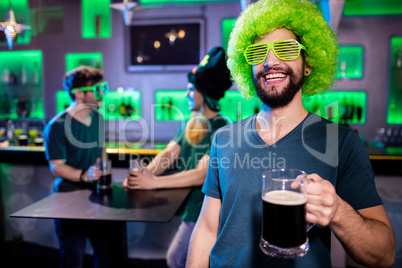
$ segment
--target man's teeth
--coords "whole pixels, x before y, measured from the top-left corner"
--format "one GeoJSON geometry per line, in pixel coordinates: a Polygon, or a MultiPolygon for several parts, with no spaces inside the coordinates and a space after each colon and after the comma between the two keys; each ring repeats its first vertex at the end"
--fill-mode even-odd
{"type": "Polygon", "coordinates": [[[286,74],[282,73],[275,73],[273,74],[267,74],[265,77],[266,80],[271,79],[282,79],[286,77],[286,74]]]}

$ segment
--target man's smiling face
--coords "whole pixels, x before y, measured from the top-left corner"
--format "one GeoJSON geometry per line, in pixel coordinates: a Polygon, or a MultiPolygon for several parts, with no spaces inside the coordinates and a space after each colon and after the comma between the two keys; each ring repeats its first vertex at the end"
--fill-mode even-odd
{"type": "MultiPolygon", "coordinates": [[[[270,50],[265,60],[261,63],[252,67],[253,82],[258,96],[262,102],[272,108],[278,108],[283,107],[290,103],[298,91],[302,88],[304,81],[304,64],[301,56],[291,61],[283,61],[277,58],[272,50],[270,50]]],[[[291,31],[285,28],[278,28],[261,38],[257,38],[254,43],[259,43],[290,39],[298,40],[297,39],[296,35],[291,31]]]]}

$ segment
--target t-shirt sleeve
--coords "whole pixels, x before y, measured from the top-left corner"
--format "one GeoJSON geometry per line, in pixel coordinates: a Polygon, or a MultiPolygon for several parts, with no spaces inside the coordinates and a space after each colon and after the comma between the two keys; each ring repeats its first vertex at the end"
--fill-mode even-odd
{"type": "Polygon", "coordinates": [[[374,172],[373,172],[368,154],[362,142],[354,131],[351,130],[346,133],[345,137],[341,145],[339,159],[339,171],[336,189],[338,195],[355,209],[357,210],[371,207],[381,205],[382,201],[377,192],[375,184],[374,172]]]}
{"type": "Polygon", "coordinates": [[[186,122],[184,122],[180,127],[176,135],[172,140],[179,144],[181,144],[181,143],[183,139],[185,134],[185,130],[186,122]]]}
{"type": "Polygon", "coordinates": [[[217,150],[215,145],[217,140],[217,135],[215,135],[212,144],[210,151],[210,156],[208,169],[206,177],[204,184],[202,188],[202,192],[206,195],[217,199],[222,199],[222,195],[220,190],[219,181],[219,161],[217,155],[217,150]]]}
{"type": "Polygon", "coordinates": [[[44,142],[46,158],[48,161],[53,160],[63,159],[67,159],[66,144],[66,137],[64,131],[63,126],[55,122],[47,126],[44,131],[44,142]]]}

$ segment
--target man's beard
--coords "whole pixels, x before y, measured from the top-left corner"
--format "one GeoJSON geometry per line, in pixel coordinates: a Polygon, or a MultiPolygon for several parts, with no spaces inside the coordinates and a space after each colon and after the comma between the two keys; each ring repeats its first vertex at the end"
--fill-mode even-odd
{"type": "Polygon", "coordinates": [[[279,108],[287,106],[293,99],[297,92],[301,89],[304,82],[304,76],[302,72],[297,76],[292,69],[288,68],[284,70],[285,69],[279,68],[271,68],[260,72],[252,78],[256,91],[257,95],[263,103],[271,108],[279,108]],[[260,82],[262,76],[270,70],[284,71],[289,77],[289,82],[287,86],[280,92],[277,90],[276,85],[272,85],[269,93],[266,88],[262,87],[260,82]]]}

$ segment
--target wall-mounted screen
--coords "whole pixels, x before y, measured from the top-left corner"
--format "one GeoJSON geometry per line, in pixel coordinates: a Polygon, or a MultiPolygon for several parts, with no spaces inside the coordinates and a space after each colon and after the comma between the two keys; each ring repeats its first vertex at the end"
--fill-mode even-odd
{"type": "Polygon", "coordinates": [[[188,70],[197,65],[201,61],[205,51],[204,47],[205,27],[203,19],[167,19],[163,20],[134,20],[131,25],[127,28],[127,39],[128,71],[165,71],[188,70]]]}

